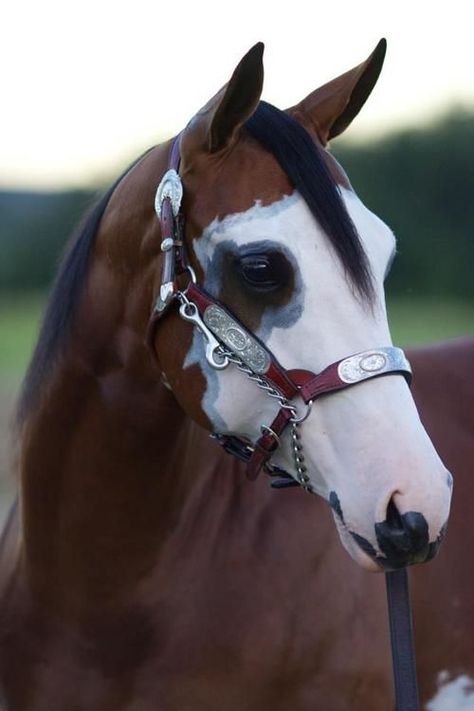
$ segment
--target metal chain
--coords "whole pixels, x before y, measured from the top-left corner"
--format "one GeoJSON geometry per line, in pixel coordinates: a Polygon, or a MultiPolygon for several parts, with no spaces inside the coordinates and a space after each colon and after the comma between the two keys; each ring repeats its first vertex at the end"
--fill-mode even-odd
{"type": "Polygon", "coordinates": [[[293,417],[290,421],[291,427],[292,452],[296,475],[295,477],[298,482],[305,491],[309,492],[313,491],[304,461],[303,447],[299,430],[300,421],[295,420],[297,413],[296,408],[261,376],[253,372],[235,353],[224,346],[220,345],[219,350],[220,354],[226,357],[232,363],[261,389],[267,393],[272,398],[277,399],[281,407],[289,410],[293,413],[293,417]]]}
{"type": "Polygon", "coordinates": [[[219,353],[224,357],[228,358],[229,361],[236,365],[238,369],[246,375],[251,380],[256,383],[257,387],[263,390],[271,397],[278,400],[281,408],[286,409],[292,412],[293,416],[296,417],[297,413],[296,409],[277,389],[272,386],[261,376],[257,374],[248,366],[232,351],[221,344],[219,347],[219,353]]]}
{"type": "Polygon", "coordinates": [[[303,452],[303,449],[300,432],[298,431],[299,423],[293,421],[291,429],[292,448],[294,463],[296,471],[296,477],[301,486],[308,492],[312,492],[313,490],[309,477],[307,474],[307,469],[304,463],[305,459],[303,452]]]}
{"type": "MultiPolygon", "coordinates": [[[[309,492],[313,491],[304,461],[303,448],[299,431],[298,430],[299,426],[306,418],[309,414],[312,402],[308,403],[306,412],[302,417],[298,417],[297,408],[275,388],[266,381],[264,377],[256,373],[237,355],[231,350],[221,343],[215,349],[215,354],[232,363],[263,391],[270,397],[277,400],[281,408],[288,410],[291,414],[289,421],[291,425],[292,451],[295,470],[295,479],[301,485],[303,489],[309,492]]],[[[187,298],[186,293],[182,291],[178,291],[175,296],[185,308],[192,306],[197,310],[197,307],[187,298]]],[[[271,473],[271,465],[267,464],[267,470],[271,473]]]]}

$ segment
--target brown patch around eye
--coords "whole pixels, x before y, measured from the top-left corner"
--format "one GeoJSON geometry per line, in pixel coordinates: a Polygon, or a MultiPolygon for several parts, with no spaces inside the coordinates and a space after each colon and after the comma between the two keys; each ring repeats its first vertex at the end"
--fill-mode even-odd
{"type": "Polygon", "coordinates": [[[295,287],[295,275],[293,266],[287,256],[281,252],[276,250],[268,253],[251,252],[240,254],[232,250],[225,252],[222,256],[222,279],[218,298],[239,318],[246,327],[253,331],[257,330],[264,314],[267,309],[280,309],[287,305],[291,300],[295,287]],[[267,274],[279,282],[274,288],[260,288],[250,283],[245,278],[242,266],[242,260],[247,258],[250,265],[252,256],[256,261],[259,256],[266,256],[270,266],[267,274]]]}
{"type": "Polygon", "coordinates": [[[271,292],[279,289],[283,289],[291,278],[292,272],[291,268],[286,258],[280,252],[275,251],[268,253],[257,253],[253,252],[241,255],[235,259],[235,267],[240,274],[244,285],[249,289],[259,294],[271,292]]]}

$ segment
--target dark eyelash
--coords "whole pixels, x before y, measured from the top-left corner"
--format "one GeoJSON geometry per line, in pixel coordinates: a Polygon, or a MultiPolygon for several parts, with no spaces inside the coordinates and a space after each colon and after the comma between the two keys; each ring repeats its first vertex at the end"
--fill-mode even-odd
{"type": "Polygon", "coordinates": [[[272,291],[288,284],[291,269],[285,257],[277,251],[262,253],[251,252],[242,254],[237,258],[237,268],[244,283],[253,290],[260,291],[272,291]]]}

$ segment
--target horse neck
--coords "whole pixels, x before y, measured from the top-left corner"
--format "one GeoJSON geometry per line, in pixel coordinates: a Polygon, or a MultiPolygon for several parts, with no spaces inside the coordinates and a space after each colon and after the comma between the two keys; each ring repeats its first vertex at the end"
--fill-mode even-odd
{"type": "Polygon", "coordinates": [[[135,582],[160,554],[160,547],[200,479],[191,463],[207,445],[207,436],[184,413],[160,379],[160,371],[145,345],[144,336],[153,300],[152,296],[158,268],[159,241],[153,211],[153,179],[164,170],[162,151],[145,159],[119,186],[112,197],[98,233],[87,277],[70,333],[57,358],[57,363],[42,390],[39,405],[28,415],[22,437],[21,470],[24,561],[31,584],[47,596],[60,589],[84,599],[91,594],[109,596],[135,582]],[[135,192],[145,189],[150,190],[149,209],[144,216],[135,192]]]}
{"type": "Polygon", "coordinates": [[[155,378],[107,368],[99,375],[78,370],[68,364],[58,370],[38,413],[27,424],[23,440],[21,469],[24,558],[35,585],[54,588],[53,580],[64,589],[69,586],[79,594],[84,593],[82,586],[101,585],[104,594],[140,575],[146,565],[159,554],[161,544],[196,483],[191,474],[190,460],[203,446],[203,434],[183,413],[172,396],[155,378]]]}

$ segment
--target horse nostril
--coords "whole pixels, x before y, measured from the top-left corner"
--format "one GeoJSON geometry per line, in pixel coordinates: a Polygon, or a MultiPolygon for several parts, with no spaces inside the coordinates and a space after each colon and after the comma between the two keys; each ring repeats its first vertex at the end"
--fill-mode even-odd
{"type": "Polygon", "coordinates": [[[386,520],[380,523],[375,524],[375,530],[378,543],[381,550],[391,564],[399,566],[423,561],[427,558],[429,551],[428,523],[422,514],[418,512],[408,512],[401,515],[394,502],[390,500],[387,509],[386,520]]]}
{"type": "Polygon", "coordinates": [[[405,530],[415,545],[428,545],[428,525],[424,516],[417,512],[408,512],[402,516],[403,525],[405,530]]]}
{"type": "Polygon", "coordinates": [[[389,527],[393,529],[403,529],[403,523],[399,512],[392,498],[391,498],[387,507],[386,518],[386,522],[389,527]]]}

